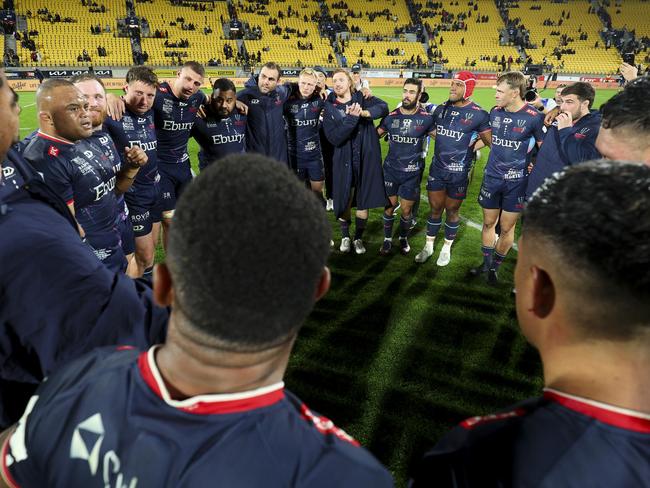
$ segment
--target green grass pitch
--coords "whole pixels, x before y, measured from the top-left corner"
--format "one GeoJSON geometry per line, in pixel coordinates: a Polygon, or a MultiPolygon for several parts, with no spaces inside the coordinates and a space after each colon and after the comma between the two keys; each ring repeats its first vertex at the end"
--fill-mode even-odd
{"type": "MultiPolygon", "coordinates": [[[[518,330],[511,290],[516,251],[511,251],[500,273],[501,282],[497,288],[489,288],[482,280],[465,280],[467,269],[480,262],[480,232],[471,223],[481,223],[481,210],[477,203],[477,195],[488,152],[484,149],[476,166],[467,199],[460,211],[464,219],[453,248],[451,264],[442,269],[434,265],[442,242],[437,242],[434,256],[422,266],[412,260],[424,243],[427,203],[423,200],[418,217],[418,224],[410,240],[412,249],[409,256],[380,257],[377,252],[384,237],[380,209],[371,212],[365,236],[367,254],[360,256],[338,253],[340,233],[330,212],[336,244],[328,263],[332,271],[332,288],[325,298],[319,302],[301,332],[287,372],[286,385],[312,408],[332,419],[374,453],[393,472],[398,486],[404,486],[411,466],[445,431],[466,417],[488,413],[526,397],[538,394],[542,386],[540,362],[536,351],[528,345],[518,330]]],[[[21,93],[21,138],[37,128],[37,116],[33,93],[21,93]]],[[[376,87],[372,93],[386,101],[392,110],[401,99],[401,89],[376,87]]],[[[476,89],[474,100],[488,110],[494,105],[494,89],[476,89]]],[[[445,101],[448,92],[447,88],[429,88],[430,100],[435,103],[445,101]]],[[[597,90],[596,107],[614,94],[615,90],[597,90]]],[[[191,164],[197,173],[197,143],[190,141],[191,164]]],[[[546,90],[541,96],[553,97],[553,90],[546,90]]],[[[427,160],[427,167],[433,151],[431,147],[427,160]]],[[[382,142],[384,155],[388,147],[382,142]]]]}

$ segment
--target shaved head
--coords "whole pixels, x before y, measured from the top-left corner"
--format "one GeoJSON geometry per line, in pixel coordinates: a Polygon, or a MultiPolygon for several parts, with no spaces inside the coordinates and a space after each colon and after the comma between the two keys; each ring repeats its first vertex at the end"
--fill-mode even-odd
{"type": "Polygon", "coordinates": [[[36,100],[38,111],[39,128],[43,133],[68,140],[73,142],[91,136],[92,128],[88,110],[88,102],[80,90],[69,81],[64,79],[48,79],[41,84],[36,94],[36,100]]]}

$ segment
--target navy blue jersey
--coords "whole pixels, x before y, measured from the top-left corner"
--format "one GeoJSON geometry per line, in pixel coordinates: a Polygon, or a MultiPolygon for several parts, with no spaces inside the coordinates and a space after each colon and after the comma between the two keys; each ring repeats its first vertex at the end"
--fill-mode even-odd
{"type": "Polygon", "coordinates": [[[324,104],[324,102],[318,94],[314,94],[308,99],[303,99],[298,96],[292,97],[284,104],[284,114],[287,122],[288,148],[289,155],[293,160],[308,161],[321,161],[322,157],[320,144],[319,125],[319,120],[324,104]]]}
{"type": "Polygon", "coordinates": [[[151,186],[159,180],[157,157],[157,139],[154,121],[154,113],[152,109],[142,115],[136,114],[127,109],[121,120],[117,121],[107,118],[104,123],[104,128],[110,135],[118,150],[123,164],[125,164],[125,148],[138,146],[146,153],[148,160],[146,164],[140,168],[133,183],[133,189],[151,186]]]}
{"type": "Polygon", "coordinates": [[[158,162],[168,164],[187,163],[189,166],[189,155],[187,151],[187,145],[192,127],[196,121],[198,108],[206,101],[205,93],[199,91],[186,100],[181,100],[174,95],[171,86],[166,82],[162,82],[158,88],[153,106],[155,127],[158,144],[158,162]]]}
{"type": "Polygon", "coordinates": [[[471,145],[479,134],[490,130],[490,115],[473,101],[465,105],[460,107],[445,103],[436,108],[433,115],[436,129],[436,138],[432,163],[436,168],[450,172],[456,172],[460,173],[468,171],[471,167],[473,159],[471,145]]]}
{"type": "Polygon", "coordinates": [[[485,171],[486,175],[507,180],[520,179],[527,175],[528,154],[531,148],[530,144],[531,140],[540,142],[544,139],[543,126],[544,115],[529,104],[525,104],[518,112],[509,112],[502,108],[496,106],[490,113],[490,123],[492,130],[492,145],[485,171]]]}
{"type": "Polygon", "coordinates": [[[67,204],[74,204],[76,219],[88,235],[112,231],[118,214],[117,201],[115,190],[116,176],[120,163],[111,160],[98,145],[88,140],[82,140],[74,144],[39,132],[24,150],[24,156],[43,177],[46,184],[56,191],[67,204]]]}
{"type": "Polygon", "coordinates": [[[415,473],[413,488],[436,486],[473,487],[544,487],[553,488],[561,486],[618,487],[647,486],[650,479],[650,415],[632,411],[546,389],[543,397],[525,401],[502,413],[468,419],[452,430],[425,456],[415,473]]]}
{"type": "Polygon", "coordinates": [[[74,218],[60,196],[49,188],[23,159],[13,149],[8,155],[9,163],[4,162],[0,187],[0,293],[2,304],[0,308],[0,428],[6,428],[18,420],[37,384],[56,369],[99,346],[114,344],[129,344],[143,348],[164,338],[168,312],[154,306],[151,291],[143,282],[133,280],[120,273],[112,273],[99,261],[88,246],[81,241],[74,218]],[[15,395],[7,385],[29,393],[23,398],[15,395]],[[25,184],[16,189],[17,173],[25,184]]]}
{"type": "Polygon", "coordinates": [[[262,94],[259,89],[256,77],[251,77],[245,84],[245,88],[237,93],[237,99],[248,106],[247,137],[247,151],[266,155],[282,162],[288,163],[287,145],[283,107],[289,96],[291,88],[290,84],[278,85],[275,90],[267,94],[262,94]]]}
{"type": "Polygon", "coordinates": [[[211,162],[231,154],[243,153],[246,149],[246,137],[247,117],[236,110],[227,117],[221,118],[210,112],[209,111],[205,119],[198,118],[192,129],[191,134],[198,143],[201,149],[198,155],[200,168],[203,169],[211,162]]]}
{"type": "Polygon", "coordinates": [[[283,387],[282,382],[252,391],[232,394],[203,395],[183,400],[172,400],[156,365],[155,347],[144,353],[133,350],[100,349],[77,361],[51,377],[39,388],[7,445],[4,470],[19,486],[78,487],[104,486],[168,488],[217,486],[230,487],[369,487],[377,488],[393,486],[390,474],[353,439],[329,420],[316,414],[283,387]]]}
{"type": "Polygon", "coordinates": [[[413,114],[403,114],[399,108],[387,114],[378,127],[388,134],[389,151],[383,164],[397,171],[408,172],[415,172],[422,171],[424,167],[423,150],[423,145],[426,138],[433,129],[434,125],[434,118],[424,110],[419,109],[413,114]]]}
{"type": "Polygon", "coordinates": [[[596,112],[581,117],[573,126],[558,130],[556,121],[548,130],[544,142],[537,155],[536,161],[528,180],[526,193],[529,198],[544,181],[555,173],[561,171],[567,166],[595,159],[602,157],[594,145],[599,132],[601,120],[600,114],[596,112]]]}

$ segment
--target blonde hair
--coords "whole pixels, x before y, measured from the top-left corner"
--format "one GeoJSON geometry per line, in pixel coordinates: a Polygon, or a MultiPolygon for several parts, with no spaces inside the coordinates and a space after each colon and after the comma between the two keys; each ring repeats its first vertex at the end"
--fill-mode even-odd
{"type": "Polygon", "coordinates": [[[352,79],[350,74],[349,71],[343,68],[338,68],[334,70],[332,74],[332,79],[337,73],[341,73],[345,74],[349,82],[350,94],[354,94],[356,91],[356,86],[352,79]]]}
{"type": "Polygon", "coordinates": [[[308,68],[301,69],[303,70],[299,73],[299,77],[306,76],[312,76],[316,78],[317,80],[317,75],[315,70],[312,68],[306,67],[308,68]]]}
{"type": "Polygon", "coordinates": [[[501,75],[497,78],[497,85],[498,85],[504,82],[512,89],[519,90],[520,96],[523,99],[525,95],[527,84],[528,86],[527,80],[525,76],[522,72],[518,71],[510,71],[512,72],[507,72],[501,75]]]}

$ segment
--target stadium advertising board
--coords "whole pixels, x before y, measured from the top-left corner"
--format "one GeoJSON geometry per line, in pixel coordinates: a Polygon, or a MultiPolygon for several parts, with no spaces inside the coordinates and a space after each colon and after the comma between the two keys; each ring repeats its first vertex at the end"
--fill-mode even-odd
{"type": "Polygon", "coordinates": [[[300,73],[301,69],[281,69],[281,76],[284,77],[298,77],[299,73],[300,73]]]}
{"type": "MultiPolygon", "coordinates": [[[[217,69],[207,68],[205,71],[205,78],[219,78],[224,77],[231,78],[236,76],[236,69],[217,69]]],[[[155,72],[159,78],[176,78],[178,71],[177,69],[156,69],[155,72]]]]}
{"type": "Polygon", "coordinates": [[[396,72],[386,71],[369,70],[363,72],[363,76],[369,78],[399,78],[400,73],[395,71],[396,72]]]}
{"type": "MultiPolygon", "coordinates": [[[[47,78],[52,78],[61,77],[66,78],[85,73],[89,71],[88,69],[58,69],[54,70],[48,69],[41,69],[42,74],[47,78]]],[[[111,69],[94,69],[94,74],[101,78],[113,78],[113,73],[111,69]]]]}
{"type": "Polygon", "coordinates": [[[443,73],[425,72],[420,71],[416,71],[412,73],[412,77],[415,78],[441,79],[445,77],[443,73]]]}

